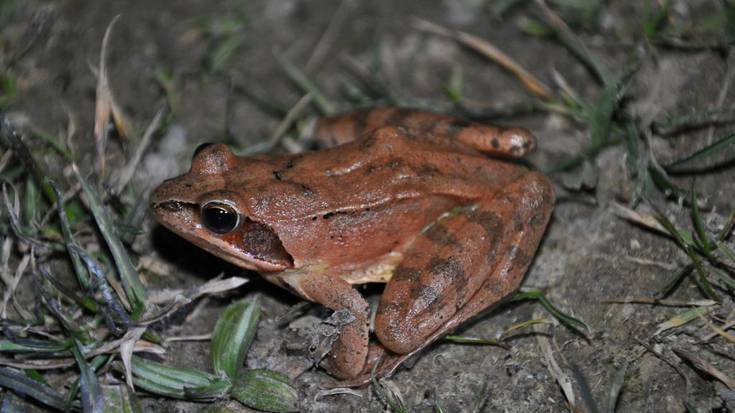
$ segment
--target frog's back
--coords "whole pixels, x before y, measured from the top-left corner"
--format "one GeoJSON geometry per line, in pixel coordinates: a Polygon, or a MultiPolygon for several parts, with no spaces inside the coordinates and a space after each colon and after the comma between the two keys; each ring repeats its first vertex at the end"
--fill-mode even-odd
{"type": "Polygon", "coordinates": [[[299,258],[347,267],[359,267],[383,255],[402,250],[421,230],[454,207],[470,204],[499,190],[526,172],[524,167],[492,159],[461,144],[439,140],[432,137],[411,136],[396,128],[382,128],[360,140],[324,150],[278,161],[287,167],[274,172],[279,184],[285,187],[280,192],[281,200],[290,199],[286,202],[273,202],[272,207],[285,209],[269,215],[284,217],[275,224],[283,242],[299,264],[299,258]]]}
{"type": "Polygon", "coordinates": [[[525,167],[509,162],[491,158],[459,142],[431,135],[416,135],[405,129],[387,127],[378,129],[359,140],[310,154],[300,158],[289,175],[300,177],[302,183],[323,193],[323,199],[331,200],[330,209],[348,210],[353,207],[361,208],[365,205],[376,205],[394,200],[438,195],[451,197],[466,202],[486,196],[506,186],[528,172],[525,167]]]}

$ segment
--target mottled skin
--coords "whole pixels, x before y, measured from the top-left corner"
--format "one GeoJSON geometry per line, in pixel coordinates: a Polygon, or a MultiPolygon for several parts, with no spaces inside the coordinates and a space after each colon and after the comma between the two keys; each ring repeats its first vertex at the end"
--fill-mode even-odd
{"type": "Polygon", "coordinates": [[[161,184],[150,197],[154,214],[163,225],[208,251],[245,268],[258,271],[270,281],[333,310],[349,310],[356,318],[344,327],[324,362],[325,369],[348,385],[366,384],[375,363],[377,377],[389,374],[408,357],[518,289],[545,229],[555,200],[552,186],[546,177],[517,164],[487,157],[520,158],[534,147],[533,137],[525,130],[470,123],[435,114],[382,107],[318,121],[314,137],[330,148],[304,154],[238,158],[223,144],[211,144],[196,152],[189,172],[161,184]],[[203,225],[200,207],[211,201],[225,202],[240,214],[239,226],[226,234],[216,234],[203,225]],[[376,342],[369,345],[369,305],[351,284],[387,282],[375,319],[376,342]]]}

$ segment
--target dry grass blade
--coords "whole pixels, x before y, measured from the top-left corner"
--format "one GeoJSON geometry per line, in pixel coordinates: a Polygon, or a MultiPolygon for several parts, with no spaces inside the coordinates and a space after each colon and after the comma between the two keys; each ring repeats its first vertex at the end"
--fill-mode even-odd
{"type": "Polygon", "coordinates": [[[139,327],[128,330],[124,338],[120,345],[120,356],[124,366],[126,382],[129,388],[133,389],[132,371],[131,362],[133,353],[135,346],[135,344],[145,332],[147,328],[145,327],[139,327]]]}
{"type": "Polygon", "coordinates": [[[231,277],[226,279],[213,279],[191,290],[168,290],[152,292],[149,301],[152,304],[160,305],[163,304],[169,304],[173,302],[177,302],[182,299],[191,301],[205,294],[217,294],[238,288],[250,280],[240,277],[231,277]]]}
{"type": "Polygon", "coordinates": [[[546,85],[497,47],[485,40],[473,35],[460,31],[452,30],[437,24],[416,17],[412,17],[412,26],[418,30],[434,34],[451,38],[465,46],[479,53],[485,57],[495,62],[503,68],[508,71],[520,81],[528,91],[544,100],[552,100],[554,96],[550,89],[546,85]]]}
{"type": "Polygon", "coordinates": [[[713,377],[723,383],[731,390],[735,390],[735,380],[734,380],[712,365],[704,359],[694,354],[678,349],[672,350],[680,357],[692,364],[693,367],[713,377]]]}
{"type": "Polygon", "coordinates": [[[304,69],[307,74],[311,74],[315,72],[319,65],[323,62],[325,57],[339,35],[343,25],[349,12],[353,9],[356,4],[355,0],[342,0],[332,16],[327,27],[318,41],[313,51],[306,64],[304,69]]]}
{"type": "Polygon", "coordinates": [[[107,58],[110,38],[113,26],[121,15],[117,15],[112,20],[106,29],[103,39],[100,53],[99,68],[97,74],[98,78],[96,92],[94,133],[96,148],[96,164],[97,170],[100,176],[104,176],[106,164],[105,151],[107,142],[109,121],[111,117],[121,138],[126,138],[131,135],[132,128],[131,123],[127,118],[115,100],[110,86],[107,63],[107,58]]]}
{"type": "Polygon", "coordinates": [[[602,303],[611,304],[651,304],[675,307],[705,307],[718,304],[717,301],[707,299],[699,300],[679,300],[661,299],[654,297],[647,297],[637,297],[618,299],[603,300],[602,303]]]}
{"type": "Polygon", "coordinates": [[[261,153],[265,153],[273,149],[294,123],[303,113],[308,106],[312,101],[311,94],[308,93],[301,97],[288,112],[268,139],[246,148],[241,155],[249,155],[261,153]]]}
{"type": "Polygon", "coordinates": [[[604,66],[598,63],[591,55],[586,47],[562,19],[548,7],[544,0],[536,0],[536,3],[542,11],[545,22],[555,30],[560,41],[588,67],[601,83],[606,84],[611,83],[612,77],[604,66]]]}
{"type": "Polygon", "coordinates": [[[623,385],[625,381],[625,376],[629,365],[629,361],[625,361],[616,372],[615,376],[611,385],[608,392],[608,396],[606,412],[609,413],[615,413],[616,408],[623,385]]]}
{"type": "MultiPolygon", "coordinates": [[[[3,297],[2,305],[0,308],[0,315],[4,320],[7,316],[6,311],[8,302],[11,300],[30,261],[31,255],[29,254],[25,254],[17,266],[13,276],[8,282],[4,281],[6,285],[3,297]]],[[[2,278],[5,279],[5,273],[2,278]]]]}
{"type": "Polygon", "coordinates": [[[613,203],[614,214],[619,217],[665,235],[669,235],[669,233],[653,215],[645,213],[638,212],[622,205],[618,203],[613,203]]]}
{"type": "Polygon", "coordinates": [[[318,391],[314,397],[314,401],[318,401],[320,399],[325,397],[334,395],[347,394],[358,397],[362,398],[363,394],[356,390],[349,388],[334,388],[332,389],[325,389],[318,391]]]}
{"type": "Polygon", "coordinates": [[[544,357],[548,369],[550,373],[556,380],[563,392],[571,411],[576,411],[576,399],[573,386],[572,381],[569,377],[561,368],[554,357],[549,338],[539,334],[537,338],[538,343],[544,357]]]}
{"type": "Polygon", "coordinates": [[[315,84],[298,68],[284,56],[277,54],[276,57],[277,60],[288,76],[302,91],[311,96],[315,104],[324,116],[330,116],[336,114],[336,109],[334,105],[327,97],[323,95],[315,84]]]}
{"type": "Polygon", "coordinates": [[[686,324],[707,314],[714,310],[717,306],[712,306],[708,307],[698,307],[685,311],[658,325],[657,329],[653,335],[656,336],[665,331],[670,329],[679,327],[686,324]]]}
{"type": "Polygon", "coordinates": [[[150,142],[153,135],[160,127],[165,111],[162,107],[156,114],[144,133],[143,137],[137,146],[134,154],[132,158],[119,174],[119,178],[115,190],[115,194],[120,194],[124,189],[132,178],[150,142]]]}
{"type": "Polygon", "coordinates": [[[119,15],[113,18],[106,30],[103,38],[100,56],[99,67],[97,75],[98,79],[96,89],[94,134],[96,149],[96,155],[97,159],[96,163],[97,169],[101,176],[104,174],[105,166],[105,153],[108,130],[107,129],[110,119],[112,111],[112,105],[111,90],[109,84],[108,74],[106,62],[109,40],[112,28],[119,17],[119,15]]]}

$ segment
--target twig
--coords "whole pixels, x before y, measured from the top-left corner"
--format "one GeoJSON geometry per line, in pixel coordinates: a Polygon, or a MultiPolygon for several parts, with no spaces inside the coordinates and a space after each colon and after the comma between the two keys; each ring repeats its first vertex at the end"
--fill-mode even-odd
{"type": "Polygon", "coordinates": [[[476,51],[485,57],[495,62],[503,68],[508,71],[520,81],[528,91],[544,100],[553,100],[553,94],[547,86],[513,59],[488,41],[462,31],[452,30],[431,22],[415,17],[411,18],[413,28],[433,34],[451,38],[465,46],[476,51]]]}

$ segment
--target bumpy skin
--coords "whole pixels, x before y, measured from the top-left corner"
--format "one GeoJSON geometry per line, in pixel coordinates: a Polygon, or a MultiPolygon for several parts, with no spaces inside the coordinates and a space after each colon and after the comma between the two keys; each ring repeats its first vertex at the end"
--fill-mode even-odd
{"type": "Polygon", "coordinates": [[[325,361],[324,367],[347,386],[367,383],[375,363],[377,376],[389,375],[405,359],[475,315],[503,299],[518,288],[547,225],[554,203],[554,192],[547,177],[514,163],[486,157],[520,158],[534,147],[534,139],[525,129],[493,127],[429,113],[387,108],[380,108],[319,120],[314,137],[331,148],[297,155],[238,158],[224,145],[210,145],[197,152],[188,173],[163,183],[151,196],[153,213],[162,224],[210,252],[243,267],[259,271],[265,278],[329,309],[351,311],[356,320],[344,326],[325,361]],[[228,203],[240,214],[240,224],[231,232],[216,235],[201,222],[200,207],[211,201],[228,203]],[[375,318],[376,343],[369,345],[369,305],[350,284],[387,281],[375,318]]]}

